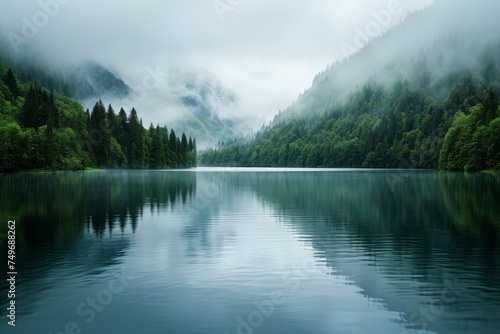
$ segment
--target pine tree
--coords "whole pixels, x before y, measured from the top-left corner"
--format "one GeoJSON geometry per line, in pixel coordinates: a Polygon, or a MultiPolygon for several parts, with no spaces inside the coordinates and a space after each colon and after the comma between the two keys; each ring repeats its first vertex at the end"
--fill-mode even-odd
{"type": "Polygon", "coordinates": [[[43,125],[47,124],[49,112],[50,112],[50,107],[49,98],[48,94],[46,94],[42,87],[38,87],[37,90],[38,97],[38,101],[37,110],[35,118],[36,119],[37,127],[43,126],[43,125]]]}
{"type": "Polygon", "coordinates": [[[168,146],[172,154],[172,166],[170,167],[177,167],[179,163],[179,159],[178,155],[179,153],[177,144],[177,140],[175,132],[172,128],[170,132],[169,142],[168,146]]]}
{"type": "Polygon", "coordinates": [[[193,167],[196,166],[196,158],[194,145],[193,141],[191,137],[189,137],[188,145],[187,162],[189,167],[193,167]]]}
{"type": "Polygon", "coordinates": [[[152,138],[151,165],[152,168],[163,168],[165,165],[165,161],[163,141],[162,139],[161,132],[159,125],[155,129],[153,128],[152,138]]]}
{"type": "Polygon", "coordinates": [[[18,80],[11,69],[9,68],[4,78],[4,82],[12,94],[15,100],[16,98],[20,96],[20,91],[19,84],[18,80]]]}
{"type": "Polygon", "coordinates": [[[486,96],[484,104],[484,113],[483,111],[484,122],[487,126],[492,120],[496,118],[498,111],[498,103],[495,88],[491,85],[486,92],[486,96]]]}
{"type": "Polygon", "coordinates": [[[22,111],[21,119],[21,123],[23,127],[28,128],[36,128],[35,116],[37,112],[37,107],[38,103],[37,101],[38,97],[35,88],[31,84],[26,95],[25,100],[22,111]]]}
{"type": "Polygon", "coordinates": [[[50,97],[48,103],[48,109],[47,124],[51,127],[56,129],[59,128],[60,122],[60,114],[58,109],[55,103],[54,95],[53,92],[50,92],[50,97]]]}
{"type": "Polygon", "coordinates": [[[129,148],[129,164],[131,168],[137,168],[135,169],[143,168],[144,164],[144,145],[144,138],[143,133],[144,129],[140,123],[138,117],[137,112],[134,107],[130,113],[128,121],[129,148]]]}
{"type": "Polygon", "coordinates": [[[106,116],[107,118],[108,124],[110,128],[110,129],[112,133],[115,129],[117,125],[117,117],[115,112],[111,104],[109,104],[108,107],[106,116]]]}
{"type": "Polygon", "coordinates": [[[114,129],[113,134],[116,139],[121,147],[121,148],[128,160],[129,154],[128,149],[129,145],[128,130],[128,119],[125,110],[121,108],[118,115],[116,124],[116,128],[114,129]]]}
{"type": "Polygon", "coordinates": [[[164,151],[164,157],[165,167],[172,167],[174,166],[173,159],[173,155],[170,149],[169,144],[169,135],[168,128],[165,126],[160,129],[164,151]]]}
{"type": "Polygon", "coordinates": [[[196,139],[193,139],[193,145],[194,161],[195,162],[194,166],[196,166],[198,157],[197,154],[197,152],[196,139]]]}
{"type": "Polygon", "coordinates": [[[185,133],[183,133],[181,137],[180,148],[180,154],[182,167],[186,167],[189,165],[188,156],[187,157],[188,151],[188,142],[185,133]]]}
{"type": "Polygon", "coordinates": [[[111,138],[109,128],[108,120],[106,116],[106,109],[104,105],[100,99],[95,105],[91,114],[90,119],[90,131],[89,135],[92,146],[93,151],[93,155],[98,167],[106,167],[108,164],[108,156],[110,149],[110,140],[111,138]]]}
{"type": "Polygon", "coordinates": [[[86,128],[88,134],[90,131],[90,111],[87,107],[85,114],[86,114],[86,128]]]}

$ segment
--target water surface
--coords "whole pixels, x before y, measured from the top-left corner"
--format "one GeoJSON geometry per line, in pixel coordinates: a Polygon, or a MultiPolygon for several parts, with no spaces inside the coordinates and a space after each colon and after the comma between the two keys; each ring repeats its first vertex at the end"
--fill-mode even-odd
{"type": "MultiPolygon", "coordinates": [[[[498,244],[500,224],[500,177],[491,175],[438,173],[426,171],[197,169],[189,171],[120,171],[31,175],[0,175],[0,217],[4,234],[6,221],[15,219],[17,224],[17,318],[15,330],[6,325],[6,282],[1,285],[1,333],[59,333],[75,326],[83,333],[218,333],[313,333],[497,333],[500,326],[500,253],[498,244]]],[[[4,238],[0,247],[6,255],[6,243],[4,238]]]]}

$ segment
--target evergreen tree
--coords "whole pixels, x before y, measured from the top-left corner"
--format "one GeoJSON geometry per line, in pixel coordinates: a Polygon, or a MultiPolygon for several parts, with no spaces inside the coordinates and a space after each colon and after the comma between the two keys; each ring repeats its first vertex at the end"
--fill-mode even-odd
{"type": "Polygon", "coordinates": [[[144,140],[143,131],[144,129],[140,123],[135,108],[132,108],[128,121],[129,150],[129,166],[135,169],[139,169],[144,167],[144,140]]]}
{"type": "Polygon", "coordinates": [[[90,110],[87,108],[85,113],[86,117],[85,116],[86,122],[86,128],[88,134],[90,131],[90,110]]]}
{"type": "Polygon", "coordinates": [[[165,154],[163,142],[159,125],[152,131],[152,139],[151,162],[151,167],[154,168],[163,168],[165,165],[165,154]]]}
{"type": "Polygon", "coordinates": [[[117,126],[118,121],[117,116],[111,104],[109,104],[108,107],[106,117],[107,117],[107,121],[111,132],[112,134],[113,132],[117,126]]]}
{"type": "Polygon", "coordinates": [[[47,124],[54,129],[55,128],[59,128],[60,122],[60,116],[58,108],[56,106],[53,92],[50,92],[50,98],[48,104],[48,109],[47,124]]]}
{"type": "Polygon", "coordinates": [[[129,156],[129,149],[128,122],[128,118],[125,109],[121,108],[118,115],[117,119],[116,126],[113,132],[113,135],[116,139],[121,147],[123,152],[128,160],[129,156]]]}
{"type": "Polygon", "coordinates": [[[486,94],[484,105],[484,122],[485,124],[489,124],[492,120],[498,116],[498,107],[499,105],[497,99],[495,88],[491,85],[490,86],[487,90],[485,96],[486,94]]]}
{"type": "Polygon", "coordinates": [[[183,167],[187,167],[189,165],[188,156],[187,157],[188,151],[188,141],[185,133],[182,133],[180,145],[180,155],[181,163],[183,167]]]}
{"type": "Polygon", "coordinates": [[[188,151],[193,151],[194,147],[193,145],[193,141],[191,137],[189,137],[188,146],[188,151]]]}
{"type": "Polygon", "coordinates": [[[4,77],[4,82],[12,94],[14,98],[15,99],[16,99],[21,95],[20,91],[19,84],[17,77],[14,74],[10,67],[4,77]]]}
{"type": "Polygon", "coordinates": [[[197,154],[197,152],[196,139],[193,139],[193,147],[194,159],[194,163],[193,167],[196,166],[198,157],[197,154]]]}
{"type": "Polygon", "coordinates": [[[26,95],[25,100],[22,111],[21,120],[23,127],[28,128],[37,128],[39,123],[36,119],[38,108],[38,96],[35,89],[33,85],[30,85],[29,89],[26,95]]]}
{"type": "Polygon", "coordinates": [[[179,157],[179,153],[175,131],[171,129],[169,138],[169,142],[168,146],[170,151],[172,155],[171,162],[172,160],[172,166],[177,166],[180,162],[179,157]]]}
{"type": "Polygon", "coordinates": [[[161,128],[161,134],[163,146],[164,147],[165,167],[169,168],[171,167],[175,167],[173,153],[170,149],[169,144],[169,135],[168,128],[165,126],[161,128]]]}
{"type": "MultiPolygon", "coordinates": [[[[98,101],[93,108],[84,110],[80,104],[63,95],[57,95],[52,91],[42,87],[35,78],[29,84],[18,81],[16,75],[0,62],[0,128],[0,172],[30,169],[59,170],[77,170],[89,167],[121,168],[125,167],[140,168],[148,168],[181,167],[178,157],[181,146],[191,149],[191,140],[187,143],[187,137],[180,142],[172,128],[173,142],[173,152],[169,147],[170,139],[167,127],[153,126],[147,132],[138,116],[136,110],[132,109],[129,117],[122,108],[117,116],[111,105],[106,109],[102,101],[98,101]]],[[[43,82],[48,82],[50,87],[56,89],[65,88],[50,78],[42,78],[43,82]]]]}
{"type": "Polygon", "coordinates": [[[110,149],[111,138],[110,134],[108,121],[106,113],[106,109],[104,105],[100,99],[95,105],[92,111],[90,118],[90,131],[89,135],[92,146],[93,156],[96,162],[98,167],[108,167],[108,156],[110,149]]]}

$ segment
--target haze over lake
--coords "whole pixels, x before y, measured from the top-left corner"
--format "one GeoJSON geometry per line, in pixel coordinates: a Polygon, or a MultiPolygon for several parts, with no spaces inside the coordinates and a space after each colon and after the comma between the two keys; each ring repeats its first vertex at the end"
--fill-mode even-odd
{"type": "MultiPolygon", "coordinates": [[[[500,209],[497,196],[500,192],[500,178],[494,175],[441,173],[430,171],[249,169],[196,169],[187,171],[112,171],[88,173],[22,174],[0,176],[0,219],[17,221],[17,319],[15,333],[61,333],[68,326],[83,333],[274,333],[496,333],[500,327],[500,251],[499,247],[500,209]]],[[[7,305],[4,296],[8,285],[2,281],[1,317],[5,319],[7,305]]],[[[1,331],[7,333],[7,321],[1,321],[1,331]]]]}

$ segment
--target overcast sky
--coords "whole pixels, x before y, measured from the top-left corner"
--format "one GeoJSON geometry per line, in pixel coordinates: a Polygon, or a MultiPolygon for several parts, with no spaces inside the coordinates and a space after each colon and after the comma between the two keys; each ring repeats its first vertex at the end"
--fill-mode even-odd
{"type": "Polygon", "coordinates": [[[287,107],[302,92],[311,85],[314,76],[336,60],[340,60],[345,54],[341,46],[355,46],[357,30],[378,32],[375,13],[395,12],[385,24],[383,14],[379,19],[380,34],[395,24],[411,11],[432,4],[433,0],[236,0],[43,0],[1,0],[0,5],[0,23],[4,36],[13,33],[23,37],[23,27],[27,21],[41,25],[35,36],[27,39],[28,43],[19,45],[20,49],[39,47],[45,58],[60,62],[72,63],[87,59],[99,62],[115,71],[132,86],[140,84],[140,79],[147,75],[146,67],[160,67],[203,68],[215,74],[224,84],[241,98],[241,110],[269,119],[278,111],[287,107]],[[54,15],[47,20],[40,12],[53,10],[54,15]],[[51,5],[44,9],[41,3],[58,3],[58,9],[51,5]]]}

